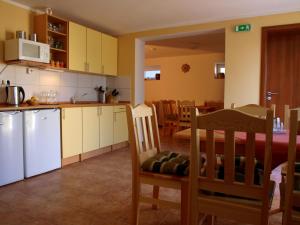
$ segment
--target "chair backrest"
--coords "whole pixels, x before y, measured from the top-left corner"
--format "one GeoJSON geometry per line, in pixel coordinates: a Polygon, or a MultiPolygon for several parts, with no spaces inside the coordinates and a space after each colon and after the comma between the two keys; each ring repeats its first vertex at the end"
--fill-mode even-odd
{"type": "Polygon", "coordinates": [[[273,119],[273,111],[268,109],[266,118],[259,118],[236,110],[224,109],[208,114],[197,116],[194,109],[192,113],[192,134],[190,174],[191,183],[191,187],[197,187],[197,190],[201,189],[213,192],[223,193],[228,195],[253,199],[262,201],[262,207],[268,208],[269,201],[268,194],[270,185],[271,163],[271,154],[273,119]],[[239,182],[235,181],[235,140],[235,132],[246,132],[245,157],[245,171],[244,182],[239,182]],[[254,185],[255,158],[255,133],[264,133],[266,136],[264,159],[263,181],[261,185],[254,185]],[[221,180],[216,177],[216,168],[215,131],[219,132],[224,131],[224,180],[221,180]],[[199,168],[202,168],[202,163],[199,159],[200,150],[199,134],[199,128],[206,131],[206,174],[199,174],[199,168]]]}
{"type": "MultiPolygon", "coordinates": [[[[289,138],[288,159],[287,180],[285,192],[285,199],[284,206],[283,223],[284,225],[288,225],[292,223],[291,222],[293,207],[300,207],[300,192],[299,190],[295,191],[294,186],[296,176],[298,181],[300,180],[300,173],[296,173],[295,170],[295,166],[297,154],[297,135],[300,130],[300,108],[296,108],[298,109],[294,109],[290,110],[290,120],[289,124],[290,124],[289,138]]],[[[299,222],[300,220],[300,215],[298,220],[299,222]]]]}
{"type": "Polygon", "coordinates": [[[164,119],[171,118],[172,118],[178,115],[178,110],[177,105],[175,100],[163,100],[161,101],[162,103],[163,112],[164,116],[164,119]]]}
{"type": "Polygon", "coordinates": [[[138,171],[140,170],[140,166],[144,161],[153,156],[160,151],[160,142],[157,121],[155,106],[153,105],[149,107],[143,104],[132,107],[131,105],[127,105],[127,116],[129,135],[129,139],[133,165],[133,170],[138,171]]]}
{"type": "MultiPolygon", "coordinates": [[[[267,115],[267,111],[270,109],[256,104],[250,104],[238,107],[237,108],[233,102],[231,105],[231,109],[234,109],[248,114],[262,118],[265,118],[267,115]]],[[[275,115],[275,105],[272,105],[271,109],[273,110],[273,115],[275,115]]]]}
{"type": "Polygon", "coordinates": [[[190,122],[191,120],[191,108],[194,107],[195,107],[195,101],[187,101],[189,100],[182,101],[178,100],[177,102],[178,108],[179,117],[179,121],[186,122],[190,122]]]}

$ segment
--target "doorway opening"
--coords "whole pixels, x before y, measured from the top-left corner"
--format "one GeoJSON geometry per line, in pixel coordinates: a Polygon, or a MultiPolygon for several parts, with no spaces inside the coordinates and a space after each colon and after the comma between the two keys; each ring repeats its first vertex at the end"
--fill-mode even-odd
{"type": "Polygon", "coordinates": [[[225,29],[202,31],[197,33],[181,34],[174,36],[169,36],[146,39],[144,43],[144,85],[144,100],[147,102],[159,101],[164,99],[181,100],[194,100],[197,105],[202,105],[206,102],[224,102],[224,91],[225,65],[225,29]],[[152,73],[151,80],[147,77],[152,73]]]}

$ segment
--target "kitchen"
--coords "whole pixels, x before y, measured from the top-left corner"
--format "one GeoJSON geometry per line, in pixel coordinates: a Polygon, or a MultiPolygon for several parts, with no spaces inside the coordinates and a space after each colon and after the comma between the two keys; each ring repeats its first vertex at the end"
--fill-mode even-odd
{"type": "Polygon", "coordinates": [[[72,22],[53,16],[51,8],[33,17],[35,23],[29,41],[25,31],[16,31],[14,38],[4,42],[4,63],[0,65],[0,146],[2,150],[0,154],[0,186],[5,185],[60,168],[64,166],[127,146],[128,139],[125,106],[130,100],[130,77],[117,77],[117,39],[113,37],[72,22]],[[62,41],[53,43],[52,37],[62,41]],[[46,44],[40,44],[40,39],[46,44]],[[40,48],[40,52],[35,50],[40,48]],[[82,39],[77,38],[81,35],[82,39]]]}

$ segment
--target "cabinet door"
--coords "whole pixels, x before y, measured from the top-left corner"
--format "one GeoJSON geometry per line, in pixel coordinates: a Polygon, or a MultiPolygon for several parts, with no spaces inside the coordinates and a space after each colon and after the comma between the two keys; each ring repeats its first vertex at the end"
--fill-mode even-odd
{"type": "Polygon", "coordinates": [[[106,147],[112,145],[113,145],[113,113],[113,106],[104,106],[100,107],[100,148],[106,147]]]}
{"type": "Polygon", "coordinates": [[[80,108],[65,108],[63,109],[62,110],[62,152],[63,158],[65,158],[81,154],[82,152],[82,109],[80,108]]]}
{"type": "Polygon", "coordinates": [[[98,107],[84,107],[82,108],[83,120],[83,152],[88,152],[94,150],[99,149],[99,111],[98,107]]]}
{"type": "Polygon", "coordinates": [[[128,141],[128,136],[127,119],[126,112],[114,112],[114,144],[117,144],[126,141],[128,141]]]}
{"type": "Polygon", "coordinates": [[[86,27],[76,24],[72,22],[69,22],[69,68],[70,70],[81,71],[85,71],[86,69],[86,27]]]}
{"type": "Polygon", "coordinates": [[[100,32],[87,28],[87,72],[98,73],[102,73],[102,68],[101,50],[101,37],[102,37],[100,32]]]}
{"type": "Polygon", "coordinates": [[[103,73],[109,75],[117,75],[117,64],[118,46],[118,42],[117,38],[104,34],[102,34],[102,59],[103,73]]]}

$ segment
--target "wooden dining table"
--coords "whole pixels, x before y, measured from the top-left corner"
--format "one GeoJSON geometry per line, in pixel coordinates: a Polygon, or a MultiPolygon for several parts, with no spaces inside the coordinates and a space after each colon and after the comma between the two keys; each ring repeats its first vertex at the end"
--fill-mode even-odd
{"type": "MultiPolygon", "coordinates": [[[[272,170],[278,166],[287,161],[288,157],[289,132],[279,134],[273,133],[272,154],[272,170]]],[[[257,160],[263,163],[264,162],[265,136],[264,134],[256,134],[256,143],[255,147],[256,155],[257,160]]],[[[236,148],[236,154],[243,155],[244,153],[246,141],[246,132],[235,132],[236,148]]],[[[224,154],[224,131],[215,131],[215,150],[217,154],[224,154]]],[[[191,139],[191,129],[186,129],[181,131],[177,132],[172,136],[177,139],[191,139]]],[[[205,151],[205,147],[206,133],[204,130],[200,130],[200,151],[203,152],[205,151]]],[[[297,151],[300,157],[300,134],[297,137],[297,151]]]]}

